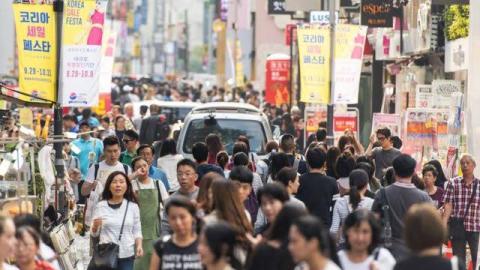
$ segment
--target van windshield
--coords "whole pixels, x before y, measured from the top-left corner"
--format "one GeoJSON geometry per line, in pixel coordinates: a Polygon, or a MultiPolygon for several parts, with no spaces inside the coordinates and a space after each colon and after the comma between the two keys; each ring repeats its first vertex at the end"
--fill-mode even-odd
{"type": "Polygon", "coordinates": [[[207,135],[211,133],[215,133],[220,137],[225,149],[230,156],[232,154],[233,146],[239,136],[244,135],[249,139],[251,151],[260,155],[264,154],[264,148],[267,139],[263,128],[261,122],[257,121],[249,120],[219,119],[210,120],[199,119],[193,120],[187,128],[187,132],[185,135],[185,142],[182,150],[186,153],[191,154],[193,145],[197,142],[204,142],[207,135]]]}

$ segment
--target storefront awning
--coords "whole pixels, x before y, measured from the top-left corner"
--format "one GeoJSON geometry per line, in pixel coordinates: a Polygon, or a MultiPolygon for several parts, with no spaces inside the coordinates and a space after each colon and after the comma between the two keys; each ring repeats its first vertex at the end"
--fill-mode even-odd
{"type": "Polygon", "coordinates": [[[4,100],[21,105],[29,107],[36,107],[51,108],[54,104],[54,102],[44,99],[38,97],[34,97],[14,89],[8,87],[4,85],[0,84],[0,100],[4,100]],[[13,95],[16,94],[16,96],[13,95]]]}

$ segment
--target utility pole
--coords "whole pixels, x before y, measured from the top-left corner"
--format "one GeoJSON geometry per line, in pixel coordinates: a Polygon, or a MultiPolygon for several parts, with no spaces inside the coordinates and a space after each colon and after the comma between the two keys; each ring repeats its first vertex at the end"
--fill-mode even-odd
{"type": "MultiPolygon", "coordinates": [[[[59,99],[61,98],[60,91],[60,75],[62,42],[62,26],[63,20],[64,0],[54,0],[53,6],[56,17],[56,38],[57,48],[56,52],[57,56],[56,67],[57,68],[55,85],[56,95],[56,101],[54,109],[54,136],[57,138],[63,135],[63,123],[62,108],[59,99]]],[[[61,189],[59,194],[60,187],[64,187],[64,178],[65,174],[64,170],[63,149],[63,142],[54,142],[55,158],[55,168],[56,172],[55,179],[55,209],[63,215],[65,214],[66,204],[64,193],[61,189]]]]}
{"type": "Polygon", "coordinates": [[[334,143],[333,118],[334,120],[334,98],[333,100],[334,93],[333,93],[335,85],[335,28],[336,18],[335,14],[336,4],[336,0],[328,0],[329,11],[330,29],[330,89],[330,102],[327,107],[327,144],[332,147],[334,143]]]}
{"type": "Polygon", "coordinates": [[[189,52],[189,24],[188,15],[188,11],[187,8],[184,12],[185,24],[185,29],[184,27],[185,35],[185,59],[184,64],[185,62],[185,67],[186,77],[190,76],[189,75],[189,57],[190,59],[189,52]]]}

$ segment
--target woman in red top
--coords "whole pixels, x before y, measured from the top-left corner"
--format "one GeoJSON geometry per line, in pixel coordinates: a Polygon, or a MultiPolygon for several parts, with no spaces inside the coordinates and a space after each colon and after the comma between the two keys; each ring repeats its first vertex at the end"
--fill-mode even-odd
{"type": "Polygon", "coordinates": [[[49,262],[45,261],[38,257],[40,245],[40,237],[32,227],[24,226],[17,229],[16,233],[17,243],[16,253],[17,267],[21,270],[54,270],[53,266],[49,262]]]}
{"type": "Polygon", "coordinates": [[[219,152],[224,150],[220,137],[216,134],[211,133],[206,137],[205,142],[207,146],[209,154],[208,155],[208,161],[207,159],[208,164],[216,164],[216,157],[218,153],[219,152]]]}

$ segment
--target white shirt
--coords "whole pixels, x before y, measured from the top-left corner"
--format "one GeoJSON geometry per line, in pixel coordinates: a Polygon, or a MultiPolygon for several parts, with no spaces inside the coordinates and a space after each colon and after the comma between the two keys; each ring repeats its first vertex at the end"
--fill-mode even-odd
{"type": "MultiPolygon", "coordinates": [[[[343,269],[354,270],[371,270],[370,265],[374,260],[373,254],[369,256],[366,260],[360,263],[354,263],[350,261],[345,250],[340,250],[338,253],[339,260],[343,268],[343,269]]],[[[380,247],[377,259],[374,263],[377,265],[377,269],[386,270],[392,270],[394,267],[396,262],[394,258],[389,251],[380,247]]]]}
{"type": "Polygon", "coordinates": [[[59,270],[62,269],[59,264],[58,260],[56,258],[56,254],[54,250],[42,242],[40,242],[40,248],[39,253],[43,260],[48,260],[55,270],[59,270]]]}
{"type": "MultiPolygon", "coordinates": [[[[341,225],[345,219],[348,215],[353,210],[350,204],[349,196],[345,196],[338,199],[335,204],[333,212],[332,220],[332,224],[330,230],[331,234],[337,234],[339,230],[341,225]]],[[[370,210],[372,206],[374,199],[367,197],[363,197],[360,202],[357,208],[360,209],[365,209],[370,210]]],[[[343,235],[340,239],[341,244],[343,241],[343,235]]]]}
{"type": "MultiPolygon", "coordinates": [[[[92,183],[96,180],[97,180],[102,183],[103,186],[105,186],[107,178],[112,172],[119,171],[125,173],[124,166],[124,164],[118,161],[115,165],[111,166],[105,163],[107,162],[103,161],[99,163],[99,166],[97,174],[97,178],[95,180],[95,165],[92,165],[89,169],[87,175],[86,182],[92,183]]],[[[128,171],[127,175],[130,175],[132,173],[131,169],[128,165],[128,171]]]]}
{"type": "Polygon", "coordinates": [[[18,270],[18,268],[16,266],[5,263],[1,263],[3,264],[2,266],[4,270],[18,270]]]}
{"type": "Polygon", "coordinates": [[[161,157],[157,160],[157,167],[165,172],[170,186],[170,190],[173,191],[177,191],[180,187],[177,177],[177,163],[184,158],[183,157],[182,155],[176,154],[178,155],[168,155],[161,157]]]}
{"type": "Polygon", "coordinates": [[[100,232],[100,244],[107,243],[117,243],[119,246],[119,258],[127,258],[135,255],[135,239],[142,238],[140,215],[139,207],[136,203],[130,202],[128,206],[128,210],[125,219],[122,237],[119,244],[118,240],[124,215],[126,210],[127,201],[125,198],[119,208],[115,209],[109,206],[107,201],[103,200],[98,203],[95,209],[93,220],[97,218],[102,218],[102,226],[96,233],[91,235],[97,236],[100,232]]]}

